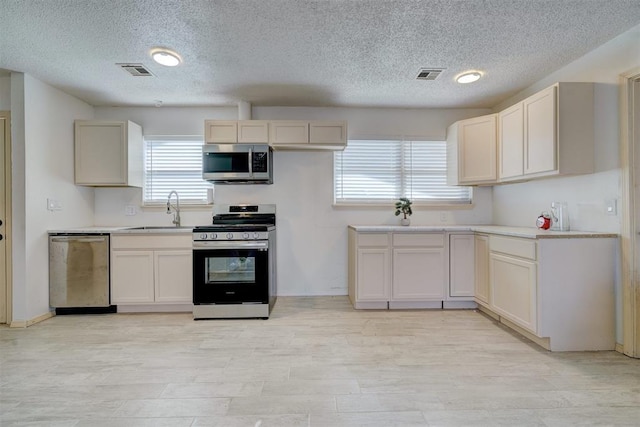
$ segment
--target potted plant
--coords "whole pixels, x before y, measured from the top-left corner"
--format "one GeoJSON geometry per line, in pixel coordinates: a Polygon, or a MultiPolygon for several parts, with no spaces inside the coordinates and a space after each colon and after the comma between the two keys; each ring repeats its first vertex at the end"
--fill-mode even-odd
{"type": "Polygon", "coordinates": [[[411,206],[412,202],[407,198],[400,198],[395,205],[396,210],[395,212],[395,216],[399,216],[402,212],[403,216],[401,220],[401,224],[407,226],[410,224],[410,220],[408,217],[412,215],[412,211],[411,206]]]}

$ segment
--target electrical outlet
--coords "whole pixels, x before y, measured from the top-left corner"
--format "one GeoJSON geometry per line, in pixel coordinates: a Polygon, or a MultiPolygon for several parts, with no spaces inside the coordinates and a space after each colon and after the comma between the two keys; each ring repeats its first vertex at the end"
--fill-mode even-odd
{"type": "Polygon", "coordinates": [[[137,214],[136,207],[137,206],[131,205],[126,205],[125,208],[125,215],[128,216],[133,216],[137,214]]]}
{"type": "Polygon", "coordinates": [[[613,216],[617,215],[617,199],[611,199],[605,201],[605,211],[606,215],[610,215],[613,216]]]}
{"type": "Polygon", "coordinates": [[[47,198],[47,209],[50,211],[58,211],[62,210],[62,206],[59,200],[51,198],[47,198]]]}
{"type": "Polygon", "coordinates": [[[440,221],[444,223],[448,222],[448,212],[441,212],[440,215],[440,221]]]}

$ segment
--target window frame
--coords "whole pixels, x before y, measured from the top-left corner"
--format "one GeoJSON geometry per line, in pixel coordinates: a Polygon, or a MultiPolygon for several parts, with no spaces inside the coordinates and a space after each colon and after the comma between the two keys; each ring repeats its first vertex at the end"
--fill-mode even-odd
{"type": "MultiPolygon", "coordinates": [[[[147,209],[166,208],[166,200],[147,200],[145,197],[147,190],[147,155],[148,149],[147,145],[148,141],[181,141],[196,141],[201,142],[203,146],[205,143],[203,135],[143,135],[143,185],[141,193],[141,207],[147,209]]],[[[198,200],[190,199],[180,199],[180,208],[194,209],[203,208],[210,209],[214,202],[214,185],[209,183],[209,188],[207,188],[207,199],[198,200]]],[[[180,190],[177,188],[178,193],[180,196],[180,190]]],[[[202,172],[200,167],[200,173],[202,172]]]]}
{"type": "MultiPolygon", "coordinates": [[[[332,162],[332,184],[333,208],[355,208],[372,209],[381,208],[388,209],[390,203],[395,203],[396,199],[391,200],[373,199],[351,200],[339,200],[336,193],[338,176],[336,174],[336,155],[342,153],[335,153],[332,162]]],[[[412,207],[422,210],[431,208],[436,209],[472,209],[474,206],[474,190],[472,186],[467,186],[469,191],[469,201],[446,201],[440,200],[431,202],[424,199],[416,199],[412,198],[412,207]]],[[[375,137],[356,137],[348,140],[347,147],[354,141],[367,141],[396,142],[400,144],[407,142],[440,142],[444,143],[446,148],[446,140],[421,137],[389,137],[385,138],[375,137]]],[[[400,182],[405,182],[405,177],[406,169],[402,165],[399,167],[401,175],[400,182]]],[[[401,156],[400,163],[404,162],[405,149],[400,148],[401,156]]],[[[445,162],[445,169],[447,165],[445,162]]]]}

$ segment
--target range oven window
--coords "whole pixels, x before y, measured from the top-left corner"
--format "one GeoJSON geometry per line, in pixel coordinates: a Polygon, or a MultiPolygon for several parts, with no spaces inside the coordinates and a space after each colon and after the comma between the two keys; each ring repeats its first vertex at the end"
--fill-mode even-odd
{"type": "Polygon", "coordinates": [[[256,264],[255,257],[250,257],[235,256],[231,257],[210,257],[205,259],[205,284],[226,283],[246,283],[250,284],[255,283],[256,277],[256,264]]]}

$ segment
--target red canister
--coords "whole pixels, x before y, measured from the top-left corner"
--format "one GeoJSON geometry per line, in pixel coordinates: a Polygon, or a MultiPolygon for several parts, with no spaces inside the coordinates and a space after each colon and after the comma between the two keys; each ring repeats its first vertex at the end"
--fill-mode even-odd
{"type": "Polygon", "coordinates": [[[540,216],[537,218],[536,222],[536,226],[540,229],[546,230],[550,228],[552,224],[552,222],[551,215],[547,212],[542,212],[540,216]]]}

